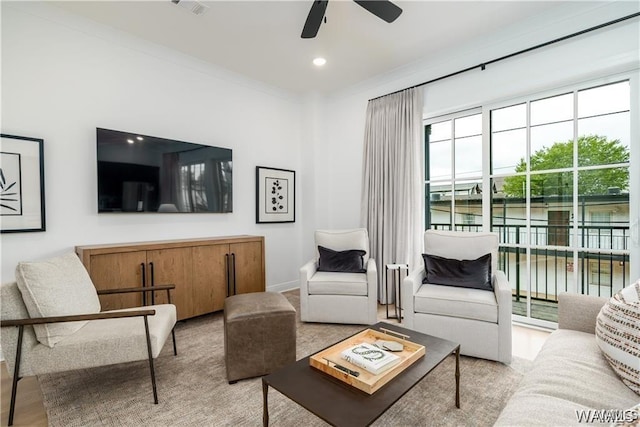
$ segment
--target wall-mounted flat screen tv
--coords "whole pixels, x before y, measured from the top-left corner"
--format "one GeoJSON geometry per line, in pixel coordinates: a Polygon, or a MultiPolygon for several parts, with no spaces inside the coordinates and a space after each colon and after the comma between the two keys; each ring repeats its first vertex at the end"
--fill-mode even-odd
{"type": "Polygon", "coordinates": [[[180,213],[221,213],[232,212],[232,149],[191,143],[121,131],[97,128],[98,213],[126,212],[131,213],[167,212],[180,213]]]}

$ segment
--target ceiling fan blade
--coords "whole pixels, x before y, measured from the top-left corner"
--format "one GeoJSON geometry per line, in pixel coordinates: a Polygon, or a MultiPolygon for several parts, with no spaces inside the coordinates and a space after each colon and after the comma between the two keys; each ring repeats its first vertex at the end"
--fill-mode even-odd
{"type": "Polygon", "coordinates": [[[301,36],[303,38],[314,38],[317,34],[323,20],[328,3],[328,0],[315,0],[312,6],[305,22],[301,36]]]}
{"type": "Polygon", "coordinates": [[[387,22],[390,23],[397,19],[400,15],[402,13],[402,9],[389,1],[390,0],[354,0],[356,3],[368,11],[387,22]]]}

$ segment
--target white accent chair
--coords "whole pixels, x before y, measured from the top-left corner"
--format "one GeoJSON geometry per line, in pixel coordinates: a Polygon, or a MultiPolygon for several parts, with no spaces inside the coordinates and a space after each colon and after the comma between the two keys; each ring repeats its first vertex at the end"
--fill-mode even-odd
{"type": "Polygon", "coordinates": [[[499,238],[496,233],[480,233],[427,230],[424,234],[424,253],[446,258],[462,260],[474,260],[491,252],[491,267],[493,292],[485,290],[438,285],[422,283],[425,276],[424,264],[410,273],[403,281],[403,299],[404,325],[410,329],[456,342],[461,345],[461,354],[510,364],[512,356],[511,318],[512,312],[512,291],[504,272],[497,270],[499,238]]]}
{"type": "Polygon", "coordinates": [[[304,265],[300,270],[300,300],[301,320],[305,322],[339,323],[346,324],[373,324],[377,322],[377,272],[375,260],[369,257],[369,242],[368,233],[365,228],[345,230],[319,230],[315,232],[316,257],[304,265]],[[363,258],[366,273],[350,273],[317,271],[319,260],[318,245],[337,251],[343,251],[353,249],[360,249],[366,252],[363,258]]]}
{"type": "MultiPolygon", "coordinates": [[[[177,354],[174,330],[176,319],[176,307],[171,303],[134,308],[101,312],[98,294],[112,294],[122,292],[149,292],[152,288],[128,288],[97,291],[84,267],[75,253],[69,254],[39,262],[20,263],[16,270],[16,282],[2,284],[0,288],[1,308],[0,318],[2,351],[13,380],[8,425],[12,426],[18,381],[21,377],[74,370],[144,360],[148,360],[150,371],[154,403],[158,403],[153,359],[158,357],[169,335],[173,336],[173,351],[177,354]]],[[[175,285],[160,285],[153,287],[154,291],[166,291],[170,302],[170,291],[175,285]]]]}

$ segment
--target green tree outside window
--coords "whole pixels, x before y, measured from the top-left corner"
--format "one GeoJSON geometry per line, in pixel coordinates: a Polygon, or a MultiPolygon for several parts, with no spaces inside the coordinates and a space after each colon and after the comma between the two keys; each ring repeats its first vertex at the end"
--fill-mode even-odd
{"type": "MultiPolygon", "coordinates": [[[[629,162],[629,149],[617,140],[608,141],[606,137],[595,135],[578,137],[579,166],[588,166],[629,162]]],[[[623,190],[628,190],[629,174],[628,168],[609,168],[592,170],[587,174],[581,175],[578,189],[579,195],[607,194],[609,187],[617,187],[623,190]]],[[[565,142],[557,142],[549,147],[545,147],[535,152],[531,157],[531,171],[569,168],[573,167],[573,140],[565,142]]],[[[573,186],[573,173],[569,172],[531,175],[531,195],[571,195],[573,186]]],[[[507,195],[513,197],[525,197],[525,176],[513,176],[505,178],[503,192],[507,195]]],[[[526,163],[523,157],[515,168],[515,172],[526,172],[526,163]]]]}

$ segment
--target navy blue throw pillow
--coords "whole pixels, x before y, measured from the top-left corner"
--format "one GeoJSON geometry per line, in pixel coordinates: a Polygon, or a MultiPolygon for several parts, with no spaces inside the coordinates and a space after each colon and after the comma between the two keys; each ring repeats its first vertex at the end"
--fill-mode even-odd
{"type": "Polygon", "coordinates": [[[320,256],[318,271],[331,272],[340,272],[365,273],[364,262],[363,256],[367,253],[363,250],[359,250],[355,249],[342,251],[336,251],[322,246],[318,246],[318,249],[320,256]]]}
{"type": "Polygon", "coordinates": [[[423,283],[487,290],[492,291],[491,253],[490,253],[473,260],[464,260],[450,259],[433,255],[423,254],[426,276],[423,283]]]}

